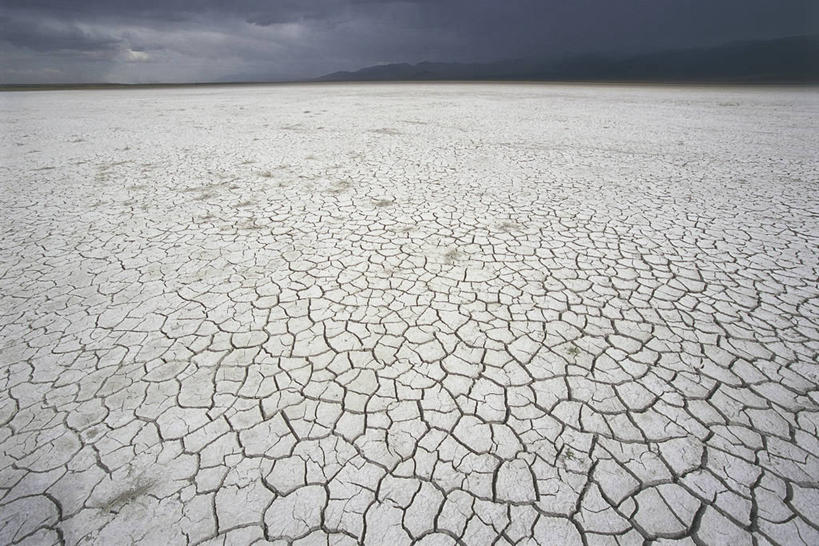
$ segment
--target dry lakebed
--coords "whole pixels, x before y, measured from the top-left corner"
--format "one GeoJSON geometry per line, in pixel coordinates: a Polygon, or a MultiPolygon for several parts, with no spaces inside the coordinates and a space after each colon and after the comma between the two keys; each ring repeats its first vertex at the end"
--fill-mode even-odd
{"type": "Polygon", "coordinates": [[[815,88],[477,84],[289,85],[0,93],[0,544],[363,544],[720,545],[819,545],[819,96],[815,88]]]}

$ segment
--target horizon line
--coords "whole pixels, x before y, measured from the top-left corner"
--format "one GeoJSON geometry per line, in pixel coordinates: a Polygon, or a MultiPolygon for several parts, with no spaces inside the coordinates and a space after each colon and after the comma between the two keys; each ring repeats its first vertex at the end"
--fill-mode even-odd
{"type": "Polygon", "coordinates": [[[305,79],[306,80],[236,81],[169,82],[133,83],[105,82],[73,83],[0,83],[0,92],[14,91],[103,90],[114,90],[185,87],[254,86],[327,85],[331,86],[354,84],[381,85],[396,84],[530,84],[553,85],[645,86],[716,87],[812,87],[819,86],[819,80],[730,80],[710,79],[656,80],[592,79],[588,80],[511,78],[507,79],[459,79],[385,79],[363,80],[359,79],[337,80],[305,79]]]}

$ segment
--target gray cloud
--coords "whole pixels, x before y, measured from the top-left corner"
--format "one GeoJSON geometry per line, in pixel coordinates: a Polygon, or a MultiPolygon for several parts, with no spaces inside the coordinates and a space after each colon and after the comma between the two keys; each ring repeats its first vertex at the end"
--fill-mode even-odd
{"type": "Polygon", "coordinates": [[[579,0],[317,0],[156,1],[140,0],[0,0],[0,53],[4,60],[0,73],[1,82],[108,81],[141,82],[165,81],[270,80],[313,77],[328,72],[385,62],[452,61],[481,61],[525,57],[553,58],[586,53],[630,54],[675,47],[710,45],[728,41],[816,33],[819,26],[814,0],[579,0]]]}
{"type": "Polygon", "coordinates": [[[74,23],[67,23],[52,19],[12,18],[8,16],[0,16],[0,40],[15,47],[30,49],[35,52],[59,52],[63,51],[88,52],[102,52],[117,49],[120,40],[104,33],[93,32],[82,28],[74,23]]]}

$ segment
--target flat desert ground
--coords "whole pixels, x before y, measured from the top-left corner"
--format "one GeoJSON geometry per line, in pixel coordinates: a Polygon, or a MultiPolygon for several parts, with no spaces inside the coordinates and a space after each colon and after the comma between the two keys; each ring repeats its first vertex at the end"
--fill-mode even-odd
{"type": "Polygon", "coordinates": [[[504,84],[393,84],[389,85],[303,85],[2,93],[0,109],[0,544],[188,544],[573,544],[819,545],[819,95],[816,89],[504,84]]]}

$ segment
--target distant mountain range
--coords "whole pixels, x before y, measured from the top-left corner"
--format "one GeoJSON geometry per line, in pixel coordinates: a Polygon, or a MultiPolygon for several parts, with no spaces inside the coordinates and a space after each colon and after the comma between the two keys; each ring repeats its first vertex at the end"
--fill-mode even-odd
{"type": "Polygon", "coordinates": [[[819,35],[783,38],[772,40],[737,42],[714,47],[666,51],[623,58],[600,56],[583,56],[566,58],[562,60],[515,59],[486,63],[423,62],[416,64],[390,64],[371,66],[352,72],[337,72],[318,77],[316,81],[394,81],[489,80],[577,81],[760,83],[819,83],[819,35]]]}

